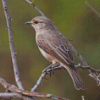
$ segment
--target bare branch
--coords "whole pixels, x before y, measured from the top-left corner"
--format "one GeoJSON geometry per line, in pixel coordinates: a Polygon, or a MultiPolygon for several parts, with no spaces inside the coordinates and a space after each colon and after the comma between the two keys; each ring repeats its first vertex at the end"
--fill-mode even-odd
{"type": "Polygon", "coordinates": [[[41,93],[34,92],[34,93],[26,91],[24,91],[23,94],[25,95],[37,97],[42,98],[49,98],[55,100],[68,100],[70,99],[63,98],[56,96],[55,96],[51,94],[46,94],[44,93],[45,94],[41,93]]]}
{"type": "Polygon", "coordinates": [[[79,69],[78,68],[84,69],[88,69],[92,71],[90,72],[99,73],[100,73],[100,70],[95,69],[90,66],[82,66],[80,63],[79,65],[75,65],[75,68],[79,69]]]}
{"type": "MultiPolygon", "coordinates": [[[[26,91],[26,90],[22,90],[13,85],[12,85],[8,83],[4,79],[0,77],[0,83],[3,87],[6,88],[6,90],[8,90],[14,93],[18,93],[13,95],[12,98],[14,97],[14,95],[16,95],[17,96],[17,94],[20,94],[20,95],[18,95],[18,97],[17,98],[19,98],[19,97],[23,98],[22,96],[24,96],[24,98],[25,98],[25,95],[27,97],[27,96],[29,97],[32,96],[32,97],[39,97],[39,98],[41,97],[41,98],[49,98],[54,100],[69,100],[65,98],[61,98],[62,97],[55,96],[51,94],[45,94],[45,93],[37,93],[37,92],[32,93],[32,92],[26,91]],[[23,95],[21,96],[21,95],[23,95]]],[[[30,100],[30,99],[24,99],[24,100],[30,100]]],[[[12,96],[9,94],[9,96],[12,96]]],[[[2,97],[2,94],[0,98],[2,97]]]]}
{"type": "Polygon", "coordinates": [[[77,57],[78,55],[78,57],[83,64],[83,65],[88,66],[88,64],[85,60],[76,50],[72,45],[68,39],[66,39],[67,42],[70,48],[76,55],[77,57]]]}
{"type": "Polygon", "coordinates": [[[99,16],[97,17],[100,17],[100,13],[90,4],[89,5],[88,1],[85,1],[85,4],[90,8],[91,8],[92,11],[97,15],[99,16]]]}
{"type": "MultiPolygon", "coordinates": [[[[13,35],[11,24],[11,20],[8,9],[7,4],[7,0],[2,0],[2,2],[4,10],[6,20],[7,24],[8,34],[9,38],[9,42],[11,54],[12,59],[13,67],[15,78],[15,80],[19,88],[20,89],[24,90],[24,88],[21,82],[20,75],[19,74],[17,62],[16,57],[16,53],[14,48],[13,35]]],[[[34,98],[28,97],[24,97],[23,96],[24,100],[36,100],[34,98]]],[[[1,85],[8,86],[10,85],[5,83],[7,82],[2,81],[6,84],[5,85],[3,84],[1,85]]],[[[5,86],[5,88],[6,88],[6,87],[5,86]]]]}
{"type": "Polygon", "coordinates": [[[14,48],[13,35],[12,29],[11,26],[11,20],[8,9],[7,4],[7,0],[2,0],[2,2],[3,6],[6,19],[8,32],[9,38],[9,42],[11,54],[13,65],[14,72],[15,78],[17,84],[20,89],[24,89],[24,87],[22,85],[19,73],[18,68],[16,57],[16,53],[14,48]]]}
{"type": "Polygon", "coordinates": [[[33,6],[41,15],[46,17],[44,13],[33,3],[28,0],[24,0],[24,2],[26,2],[33,6]]]}
{"type": "MultiPolygon", "coordinates": [[[[12,93],[0,93],[0,99],[22,99],[27,100],[29,99],[23,99],[26,97],[21,95],[22,94],[12,93]]],[[[46,94],[41,95],[41,96],[37,94],[38,97],[42,97],[43,99],[43,97],[48,98],[55,100],[69,100],[69,99],[57,97],[58,96],[53,96],[52,94],[44,95],[46,94]]]]}
{"type": "Polygon", "coordinates": [[[83,69],[89,69],[90,74],[88,75],[95,79],[96,83],[97,81],[98,87],[100,84],[100,78],[99,80],[100,75],[96,75],[96,73],[100,73],[100,70],[96,70],[90,66],[88,64],[82,56],[83,55],[80,55],[72,45],[68,39],[66,39],[67,42],[70,48],[80,60],[83,64],[83,65],[85,68],[83,69]]]}
{"type": "MultiPolygon", "coordinates": [[[[41,83],[44,78],[45,80],[45,77],[48,73],[49,75],[52,70],[53,69],[49,68],[45,71],[47,72],[42,72],[42,73],[38,80],[37,81],[37,82],[31,90],[31,92],[33,92],[38,88],[41,83]]],[[[90,66],[83,66],[80,64],[76,65],[75,64],[75,68],[80,69],[78,68],[83,69],[87,69],[91,70],[92,73],[100,73],[100,70],[97,70],[93,68],[90,66]]],[[[58,67],[54,67],[53,70],[58,70],[64,68],[63,66],[56,66],[58,67]]],[[[100,81],[99,79],[100,75],[100,74],[96,77],[98,79],[94,79],[100,81]]],[[[91,75],[91,77],[92,77],[92,76],[91,75]]],[[[99,83],[98,84],[99,86],[99,83]]]]}
{"type": "MultiPolygon", "coordinates": [[[[25,96],[20,95],[22,94],[12,93],[0,93],[0,99],[24,99],[25,96]]],[[[39,96],[37,97],[42,97],[43,99],[43,97],[52,99],[57,100],[70,100],[68,99],[62,98],[55,96],[51,95],[53,94],[47,94],[49,95],[42,94],[41,96],[37,94],[35,94],[39,96]]],[[[27,100],[26,98],[25,100],[27,100]]]]}
{"type": "MultiPolygon", "coordinates": [[[[34,87],[31,89],[31,92],[34,92],[39,86],[44,78],[45,79],[45,77],[47,74],[50,74],[51,71],[52,71],[52,69],[51,68],[48,68],[47,70],[42,72],[41,76],[39,77],[39,79],[37,80],[37,83],[34,85],[34,87]]],[[[97,70],[89,66],[83,66],[81,64],[75,65],[75,68],[79,69],[80,68],[80,69],[88,69],[91,70],[92,73],[100,73],[100,70],[97,70]]],[[[65,68],[63,66],[59,66],[59,65],[56,67],[53,68],[53,70],[59,70],[59,69],[65,68]]],[[[97,76],[96,78],[99,78],[95,80],[97,80],[100,81],[99,79],[100,75],[97,76]]],[[[99,82],[98,85],[99,85],[99,82]]],[[[55,65],[54,65],[55,66],[55,65]]],[[[92,76],[91,77],[92,77],[92,76]]]]}
{"type": "Polygon", "coordinates": [[[62,67],[63,66],[59,66],[58,65],[59,64],[55,64],[53,65],[52,64],[48,66],[45,70],[44,72],[44,69],[41,75],[37,81],[37,82],[31,90],[31,92],[33,92],[38,88],[42,81],[42,79],[44,79],[46,75],[46,74],[50,74],[51,71],[54,70],[61,69],[62,67]],[[58,66],[58,67],[55,67],[53,66],[58,66]],[[54,67],[52,70],[52,68],[51,67],[54,67]]]}
{"type": "MultiPolygon", "coordinates": [[[[6,89],[11,91],[12,92],[14,93],[0,93],[0,98],[3,99],[1,98],[5,99],[3,98],[9,99],[14,98],[12,99],[17,98],[18,98],[26,100],[34,100],[34,98],[29,98],[32,97],[37,97],[50,98],[56,100],[69,100],[65,98],[62,98],[55,96],[51,94],[46,94],[34,92],[39,86],[40,85],[42,80],[45,76],[45,75],[49,73],[46,73],[49,72],[50,72],[53,70],[49,68],[50,69],[47,69],[47,72],[42,73],[36,84],[31,90],[31,92],[24,90],[24,89],[20,80],[20,76],[19,74],[17,62],[16,57],[16,53],[14,47],[13,38],[13,34],[11,26],[11,18],[10,18],[7,6],[7,4],[6,0],[2,0],[4,11],[7,23],[8,34],[9,36],[9,41],[11,53],[13,65],[15,78],[17,84],[19,88],[16,87],[16,86],[9,84],[3,79],[0,76],[0,84],[6,89]]],[[[81,66],[75,66],[76,68],[89,69],[90,73],[90,76],[94,78],[99,84],[100,86],[100,78],[99,80],[100,74],[98,75],[95,74],[100,73],[100,70],[97,70],[88,65],[88,64],[85,60],[75,49],[72,45],[69,40],[66,39],[67,42],[70,48],[76,55],[81,61],[83,64],[83,66],[79,65],[81,66]]],[[[46,17],[42,11],[34,4],[28,0],[23,0],[33,6],[41,15],[46,17]]],[[[61,66],[57,66],[59,67],[55,67],[54,70],[60,69],[63,67],[61,66]]],[[[81,98],[84,99],[84,97],[81,98]]]]}
{"type": "Polygon", "coordinates": [[[0,93],[0,99],[23,99],[23,96],[19,94],[15,93],[0,93]]]}
{"type": "Polygon", "coordinates": [[[0,93],[0,99],[19,99],[23,100],[21,99],[26,100],[34,100],[36,99],[31,99],[31,97],[27,97],[21,94],[13,93],[0,93]]]}
{"type": "Polygon", "coordinates": [[[37,82],[33,88],[32,87],[31,92],[33,92],[38,88],[41,83],[42,79],[45,77],[46,73],[42,73],[38,80],[37,81],[37,82]]]}

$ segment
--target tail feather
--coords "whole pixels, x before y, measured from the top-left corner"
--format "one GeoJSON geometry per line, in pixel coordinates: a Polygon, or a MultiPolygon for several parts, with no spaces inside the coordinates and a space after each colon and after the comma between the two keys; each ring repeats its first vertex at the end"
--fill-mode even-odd
{"type": "Polygon", "coordinates": [[[68,71],[73,81],[74,85],[77,90],[81,90],[79,89],[85,90],[86,88],[81,78],[74,68],[66,67],[65,67],[68,71]]]}

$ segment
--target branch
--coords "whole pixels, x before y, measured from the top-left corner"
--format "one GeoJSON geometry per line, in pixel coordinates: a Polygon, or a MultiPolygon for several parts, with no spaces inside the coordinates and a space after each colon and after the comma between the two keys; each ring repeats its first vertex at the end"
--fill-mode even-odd
{"type": "MultiPolygon", "coordinates": [[[[11,54],[12,59],[13,67],[15,78],[15,80],[19,88],[20,89],[24,90],[24,88],[21,82],[20,75],[19,74],[17,62],[16,57],[16,53],[14,48],[13,35],[11,24],[11,20],[8,9],[7,4],[7,0],[2,0],[2,2],[4,10],[6,20],[7,24],[8,34],[9,38],[9,42],[11,54]]],[[[24,100],[34,100],[36,99],[29,97],[31,98],[27,97],[24,97],[24,100]]],[[[2,83],[2,85],[3,85],[3,84],[2,83]]],[[[5,84],[5,86],[6,86],[6,85],[5,84]]]]}
{"type": "Polygon", "coordinates": [[[20,89],[24,89],[24,87],[22,85],[19,73],[18,68],[16,57],[16,53],[14,48],[13,35],[12,29],[11,26],[11,20],[8,9],[7,4],[7,0],[2,0],[2,2],[4,10],[6,20],[7,24],[8,33],[9,37],[9,42],[11,54],[13,65],[14,72],[15,78],[17,84],[20,89]]]}
{"type": "Polygon", "coordinates": [[[56,64],[52,66],[52,64],[48,66],[48,69],[47,67],[45,72],[44,69],[41,75],[37,81],[37,82],[31,90],[31,92],[33,92],[38,88],[41,83],[44,78],[45,80],[45,76],[48,74],[51,74],[51,71],[56,70],[63,68],[62,66],[55,67],[52,69],[51,67],[59,65],[57,64],[56,64]]]}
{"type": "Polygon", "coordinates": [[[31,97],[27,97],[22,95],[23,94],[11,93],[0,93],[0,99],[11,99],[9,100],[14,99],[29,100],[34,100],[36,99],[31,99],[31,97]]]}
{"type": "Polygon", "coordinates": [[[68,39],[66,39],[67,42],[71,50],[73,51],[83,64],[84,66],[88,66],[88,64],[85,60],[77,51],[72,45],[68,39]]]}
{"type": "MultiPolygon", "coordinates": [[[[75,68],[79,69],[78,68],[84,69],[88,69],[90,72],[89,76],[93,77],[96,81],[98,84],[99,87],[100,85],[100,81],[99,77],[100,79],[100,74],[98,75],[95,74],[100,73],[100,70],[97,70],[88,65],[88,64],[84,59],[75,49],[69,41],[68,39],[67,42],[70,48],[76,55],[81,61],[83,64],[83,66],[79,64],[80,65],[75,65],[75,68]]],[[[31,89],[31,92],[33,92],[38,88],[41,83],[43,78],[45,78],[46,74],[47,74],[53,70],[50,68],[49,68],[46,70],[47,71],[42,73],[34,87],[31,89]]],[[[58,70],[64,67],[60,66],[57,66],[59,67],[54,67],[53,71],[54,70],[58,70]]]]}
{"type": "MultiPolygon", "coordinates": [[[[0,93],[0,99],[24,99],[24,100],[28,100],[23,98],[25,98],[25,96],[23,96],[21,94],[17,94],[17,93],[0,93]]],[[[42,97],[42,98],[45,97],[46,98],[54,99],[54,100],[70,100],[65,98],[61,98],[56,96],[53,96],[52,94],[48,94],[48,95],[46,95],[44,94],[40,96],[40,95],[38,95],[36,97],[38,96],[38,97],[42,97]]],[[[29,99],[28,99],[29,100],[29,99]]]]}
{"type": "MultiPolygon", "coordinates": [[[[23,98],[22,96],[24,96],[24,98],[25,98],[25,95],[27,97],[27,96],[30,97],[31,95],[32,97],[39,97],[40,98],[41,97],[41,98],[49,98],[54,100],[69,100],[65,98],[61,98],[57,96],[55,96],[51,94],[43,94],[43,93],[37,93],[37,92],[35,92],[33,93],[25,90],[22,90],[13,85],[12,85],[6,82],[3,78],[0,77],[0,83],[6,90],[13,92],[13,93],[16,93],[16,94],[13,94],[12,93],[10,94],[9,92],[8,94],[6,93],[2,95],[1,96],[0,98],[3,98],[4,95],[7,94],[6,96],[7,96],[7,99],[9,96],[10,98],[15,98],[15,96],[18,96],[16,98],[20,98],[20,99],[23,98]]],[[[24,99],[24,100],[27,100],[27,99],[24,99]]],[[[29,100],[29,99],[28,100],[29,100]]]]}
{"type": "Polygon", "coordinates": [[[83,64],[83,67],[81,66],[83,69],[89,69],[90,74],[88,75],[95,79],[96,83],[97,81],[98,86],[100,86],[100,78],[99,80],[100,74],[98,75],[95,74],[100,73],[100,70],[96,70],[90,66],[88,64],[82,56],[83,55],[80,55],[72,45],[68,39],[66,39],[67,42],[70,48],[80,60],[83,64]]]}
{"type": "Polygon", "coordinates": [[[95,69],[90,66],[82,66],[80,63],[79,65],[75,65],[75,68],[79,69],[78,68],[84,69],[88,69],[92,71],[90,72],[99,73],[100,73],[100,70],[95,69]]]}
{"type": "MultiPolygon", "coordinates": [[[[37,82],[31,90],[31,92],[33,92],[38,88],[41,83],[44,78],[45,80],[45,77],[46,75],[51,73],[52,69],[50,68],[49,68],[47,69],[45,70],[47,71],[43,71],[41,75],[37,81],[37,82]]],[[[77,64],[79,65],[75,65],[75,68],[79,69],[77,68],[86,69],[87,69],[91,70],[92,73],[100,73],[100,70],[97,70],[89,66],[81,66],[81,64],[77,64]]],[[[53,70],[58,70],[63,68],[65,67],[61,66],[57,65],[59,66],[53,68],[53,70]]],[[[100,75],[99,74],[96,78],[98,79],[94,79],[100,81],[99,79],[100,75]]],[[[51,67],[50,65],[49,67],[51,67]]],[[[55,66],[55,65],[54,64],[54,66],[55,66]]],[[[91,75],[91,77],[92,77],[92,76],[91,75]]]]}
{"type": "Polygon", "coordinates": [[[19,94],[15,93],[0,93],[0,99],[23,99],[23,96],[19,94]]]}
{"type": "Polygon", "coordinates": [[[33,6],[42,16],[46,17],[44,13],[33,3],[28,0],[24,0],[24,2],[26,2],[33,6]]]}

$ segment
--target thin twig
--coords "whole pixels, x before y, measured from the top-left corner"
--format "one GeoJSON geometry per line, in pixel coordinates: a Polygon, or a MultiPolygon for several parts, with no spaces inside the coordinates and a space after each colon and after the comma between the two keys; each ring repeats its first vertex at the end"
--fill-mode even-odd
{"type": "Polygon", "coordinates": [[[2,0],[2,2],[4,10],[6,20],[7,24],[8,33],[9,37],[9,42],[11,54],[13,66],[15,78],[17,84],[20,89],[24,89],[23,85],[22,85],[19,73],[18,68],[16,57],[16,53],[14,48],[13,35],[11,24],[11,20],[8,9],[7,4],[7,0],[2,0]]]}
{"type": "Polygon", "coordinates": [[[42,73],[38,80],[37,81],[37,82],[31,90],[31,92],[33,92],[38,88],[41,83],[42,79],[45,77],[46,73],[42,73]]]}
{"type": "MultiPolygon", "coordinates": [[[[27,97],[33,96],[31,97],[45,98],[49,98],[55,100],[67,100],[69,99],[58,97],[59,96],[55,96],[51,94],[40,93],[36,92],[31,92],[24,90],[22,90],[13,85],[12,85],[8,83],[2,78],[0,76],[0,83],[5,89],[10,91],[14,93],[21,94],[17,96],[19,97],[20,96],[22,98],[20,95],[25,96],[29,96],[27,97]]],[[[2,97],[1,95],[0,99],[2,97]]],[[[26,100],[28,99],[23,99],[26,100]]],[[[30,100],[29,98],[28,100],[30,100]]],[[[10,94],[9,93],[9,95],[10,95],[10,94]]],[[[12,97],[13,99],[13,96],[12,97]]],[[[25,98],[25,97],[24,96],[24,98],[25,98]]]]}
{"type": "MultiPolygon", "coordinates": [[[[100,79],[97,77],[100,77],[99,75],[97,75],[95,74],[100,72],[100,70],[95,70],[96,72],[93,71],[94,69],[90,66],[88,64],[82,56],[83,55],[80,55],[72,45],[69,40],[66,39],[67,42],[70,48],[80,60],[83,64],[83,66],[87,66],[87,69],[89,69],[90,74],[88,75],[95,79],[95,80],[97,83],[99,87],[100,83],[100,79]]],[[[86,67],[85,68],[86,70],[86,67]]]]}
{"type": "MultiPolygon", "coordinates": [[[[45,78],[46,74],[50,74],[48,73],[52,71],[51,67],[49,70],[48,68],[46,72],[42,72],[42,73],[38,80],[37,81],[37,82],[31,90],[31,92],[34,92],[39,86],[44,78],[45,78]]],[[[80,69],[78,68],[84,69],[88,69],[92,71],[90,72],[96,73],[100,73],[100,70],[97,70],[93,68],[90,66],[83,66],[79,64],[80,65],[75,65],[75,68],[80,69]]],[[[64,68],[63,66],[57,66],[56,68],[55,66],[53,70],[58,70],[64,68]]],[[[100,75],[98,75],[97,79],[98,77],[98,81],[100,76],[100,75]]]]}
{"type": "Polygon", "coordinates": [[[89,66],[87,62],[85,60],[77,51],[72,45],[70,41],[67,39],[66,40],[71,50],[73,51],[83,64],[85,66],[89,66]]]}
{"type": "Polygon", "coordinates": [[[94,13],[100,17],[100,13],[90,4],[89,5],[88,1],[85,1],[85,3],[94,13]]]}
{"type": "Polygon", "coordinates": [[[90,66],[85,66],[79,65],[75,65],[75,68],[79,69],[78,68],[84,69],[88,69],[92,71],[90,72],[99,73],[100,73],[100,70],[95,69],[90,66]]]}
{"type": "MultiPolygon", "coordinates": [[[[0,77],[0,84],[8,91],[15,92],[13,93],[19,93],[21,90],[22,92],[22,90],[13,85],[11,85],[4,80],[4,79],[0,77]]],[[[35,100],[35,98],[31,97],[22,96],[22,94],[21,92],[19,96],[18,94],[16,98],[19,98],[20,96],[20,99],[23,98],[23,100],[35,100]]],[[[14,99],[15,98],[15,94],[14,95],[10,95],[8,92],[9,95],[6,95],[6,92],[3,96],[2,94],[0,98],[3,98],[4,95],[8,96],[3,99],[7,98],[5,99],[9,98],[13,98],[14,99]]]]}
{"type": "MultiPolygon", "coordinates": [[[[48,69],[47,68],[45,72],[44,70],[41,75],[37,81],[37,82],[31,90],[31,92],[34,92],[39,86],[44,78],[45,78],[46,74],[51,74],[49,72],[53,71],[51,70],[53,69],[49,68],[48,69]]],[[[54,67],[53,70],[55,70],[63,68],[62,66],[57,66],[59,67],[54,67]]],[[[55,64],[54,66],[56,66],[55,64]]]]}
{"type": "Polygon", "coordinates": [[[33,6],[42,16],[46,17],[44,13],[33,3],[28,0],[24,0],[24,2],[26,2],[33,6]]]}
{"type": "MultiPolygon", "coordinates": [[[[0,99],[19,99],[30,100],[28,99],[23,99],[26,97],[21,95],[22,94],[12,93],[0,93],[0,99]]],[[[62,98],[58,97],[51,94],[45,94],[39,95],[41,94],[36,94],[36,98],[37,97],[41,98],[39,97],[44,98],[49,98],[55,100],[68,100],[70,99],[62,98]]]]}

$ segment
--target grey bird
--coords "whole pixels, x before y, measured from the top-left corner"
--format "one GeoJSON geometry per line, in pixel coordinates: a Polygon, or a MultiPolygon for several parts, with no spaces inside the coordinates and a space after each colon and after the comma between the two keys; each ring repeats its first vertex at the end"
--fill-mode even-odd
{"type": "Polygon", "coordinates": [[[74,66],[73,57],[66,43],[66,39],[65,38],[61,33],[56,27],[52,21],[48,18],[43,16],[38,16],[34,18],[30,21],[26,22],[26,24],[31,24],[31,26],[35,29],[36,33],[36,42],[39,49],[44,57],[53,64],[59,63],[61,65],[68,71],[73,81],[74,85],[77,90],[81,90],[79,89],[85,90],[86,88],[82,80],[76,70],[74,66]]]}

